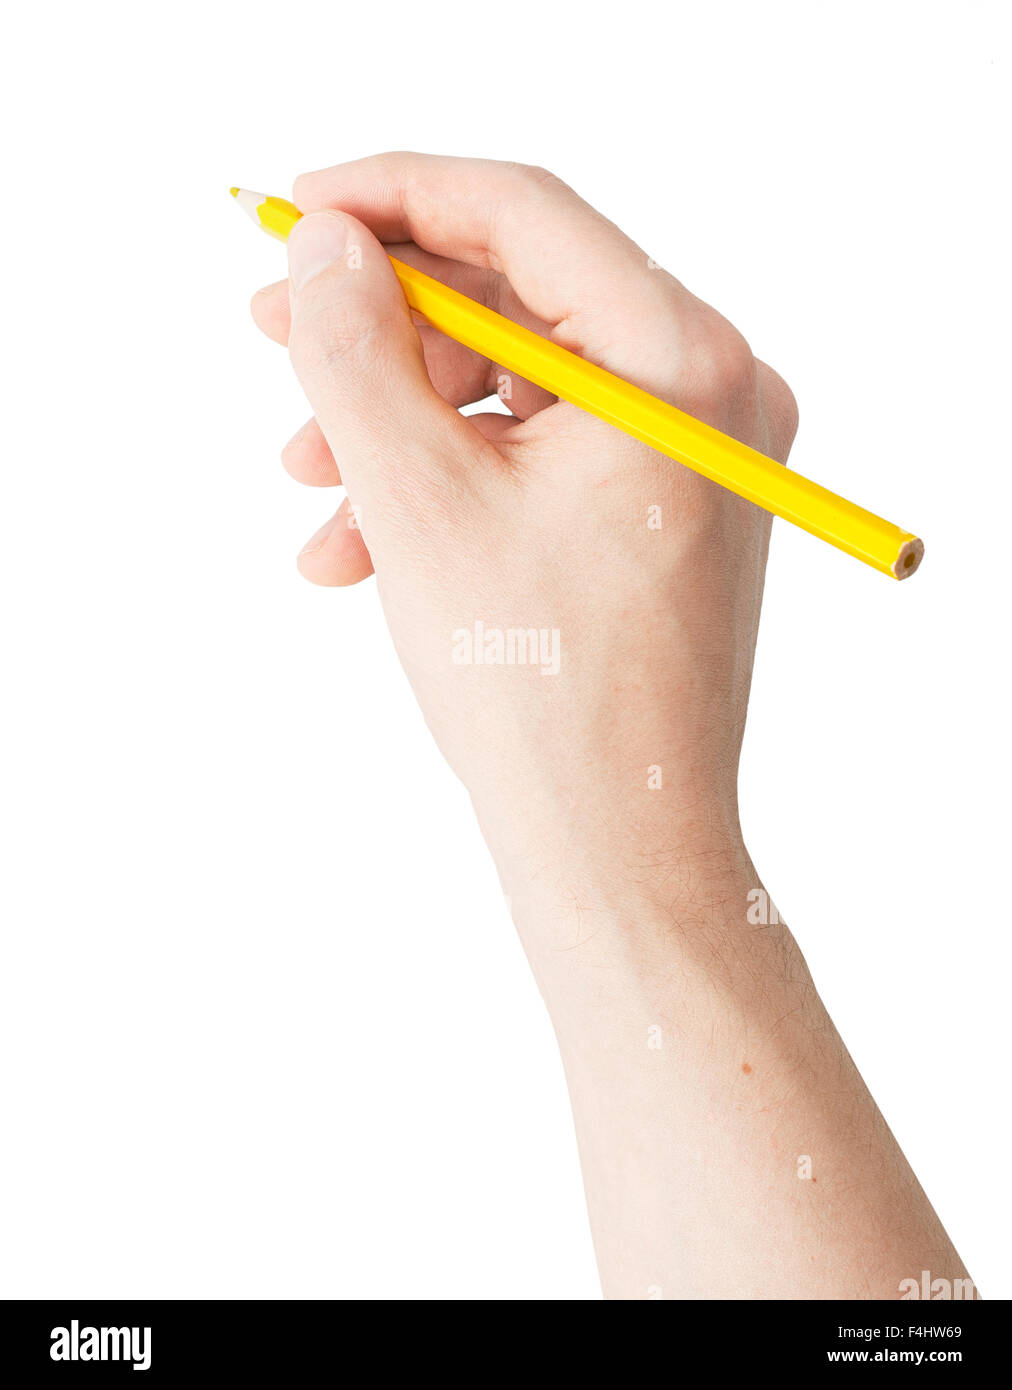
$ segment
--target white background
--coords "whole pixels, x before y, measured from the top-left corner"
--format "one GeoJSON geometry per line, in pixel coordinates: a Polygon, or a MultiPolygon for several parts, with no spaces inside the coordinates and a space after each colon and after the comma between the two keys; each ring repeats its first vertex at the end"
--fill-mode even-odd
{"type": "Polygon", "coordinates": [[[563,1079],[552,1036],[463,792],[434,751],[387,639],[372,582],[350,591],[315,590],[297,576],[293,555],[337,504],[284,475],[276,454],[307,413],[282,351],[258,336],[246,312],[251,291],[284,273],[283,250],[244,221],[226,192],[233,182],[285,194],[298,171],[396,147],[547,164],[734,322],[794,387],[802,414],[792,465],[924,536],[928,555],[915,581],[901,585],[777,522],[743,770],[743,810],[750,849],[868,1082],[986,1298],[1008,1295],[1008,539],[1009,500],[1008,41],[1002,4],[347,5],[239,4],[21,6],[5,31],[3,516],[3,917],[0,986],[0,1292],[8,1296],[599,1298],[563,1079]]]}

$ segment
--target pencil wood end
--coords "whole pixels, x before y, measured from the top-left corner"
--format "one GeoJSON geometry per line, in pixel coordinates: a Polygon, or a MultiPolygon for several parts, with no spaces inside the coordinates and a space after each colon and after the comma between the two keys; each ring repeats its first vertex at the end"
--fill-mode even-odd
{"type": "Polygon", "coordinates": [[[913,537],[903,544],[892,567],[893,574],[900,581],[908,578],[915,573],[921,562],[924,552],[924,544],[919,538],[913,537]]]}

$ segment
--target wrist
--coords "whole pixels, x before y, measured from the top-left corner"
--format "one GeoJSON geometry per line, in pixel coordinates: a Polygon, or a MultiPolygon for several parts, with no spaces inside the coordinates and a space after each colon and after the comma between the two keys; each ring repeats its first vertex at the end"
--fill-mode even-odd
{"type": "Polygon", "coordinates": [[[736,805],[698,803],[692,815],[647,817],[641,807],[595,806],[588,812],[585,804],[564,814],[539,815],[536,803],[527,805],[523,822],[490,824],[479,814],[484,834],[492,850],[515,923],[524,941],[569,936],[583,924],[596,935],[636,937],[653,922],[664,921],[666,930],[679,930],[702,917],[735,917],[738,904],[759,881],[742,838],[736,805]]]}
{"type": "Polygon", "coordinates": [[[637,865],[598,857],[591,863],[572,849],[563,861],[542,858],[535,876],[504,878],[512,916],[553,1022],[562,1042],[579,1037],[582,1051],[591,1038],[608,1050],[614,1035],[640,1031],[659,1020],[679,1016],[708,1032],[715,1021],[761,1027],[767,1013],[820,1007],[807,968],[788,928],[781,922],[739,836],[683,839],[663,856],[637,865]]]}

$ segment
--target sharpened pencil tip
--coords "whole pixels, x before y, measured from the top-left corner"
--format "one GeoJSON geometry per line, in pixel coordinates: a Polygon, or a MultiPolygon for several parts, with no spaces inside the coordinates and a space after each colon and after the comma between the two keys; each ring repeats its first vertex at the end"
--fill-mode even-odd
{"type": "Polygon", "coordinates": [[[237,197],[240,191],[238,187],[233,187],[229,189],[232,197],[237,197]]]}

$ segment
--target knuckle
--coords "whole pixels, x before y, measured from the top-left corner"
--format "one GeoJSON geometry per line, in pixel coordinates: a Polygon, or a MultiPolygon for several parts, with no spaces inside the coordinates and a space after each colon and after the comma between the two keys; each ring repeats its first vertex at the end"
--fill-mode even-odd
{"type": "Polygon", "coordinates": [[[549,185],[561,182],[556,175],[543,166],[526,166],[525,173],[526,180],[537,186],[549,185]]]}
{"type": "Polygon", "coordinates": [[[692,339],[686,345],[686,369],[694,397],[706,402],[741,401],[755,394],[756,383],[756,363],[747,341],[731,325],[723,323],[692,339]]]}
{"type": "Polygon", "coordinates": [[[365,162],[378,182],[402,191],[415,186],[422,178],[427,162],[426,156],[407,149],[395,149],[385,151],[369,157],[365,162]]]}
{"type": "Polygon", "coordinates": [[[561,179],[544,167],[516,162],[507,162],[506,168],[523,184],[534,189],[539,189],[556,186],[564,186],[561,179]]]}
{"type": "Polygon", "coordinates": [[[402,149],[394,149],[380,152],[369,157],[365,162],[377,178],[396,183],[402,178],[407,176],[418,160],[418,156],[410,151],[402,149]]]}
{"type": "Polygon", "coordinates": [[[799,408],[794,392],[786,381],[771,367],[764,363],[759,363],[764,399],[777,441],[784,448],[789,448],[796,436],[799,424],[799,408]]]}

